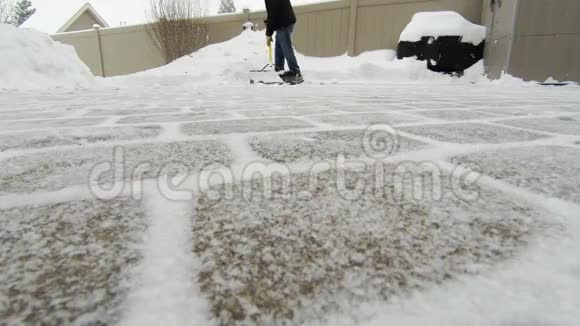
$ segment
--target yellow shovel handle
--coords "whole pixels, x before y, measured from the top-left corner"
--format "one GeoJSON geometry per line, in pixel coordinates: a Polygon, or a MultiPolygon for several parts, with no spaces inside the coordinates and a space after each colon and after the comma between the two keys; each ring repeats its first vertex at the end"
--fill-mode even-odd
{"type": "Polygon", "coordinates": [[[271,43],[269,44],[268,45],[268,49],[269,63],[272,64],[273,64],[273,60],[272,47],[271,43]]]}

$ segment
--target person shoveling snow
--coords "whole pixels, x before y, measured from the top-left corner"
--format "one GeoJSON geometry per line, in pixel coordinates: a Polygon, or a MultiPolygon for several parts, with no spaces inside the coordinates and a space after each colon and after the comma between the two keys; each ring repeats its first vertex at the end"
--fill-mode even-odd
{"type": "Polygon", "coordinates": [[[268,48],[273,41],[272,35],[276,32],[275,53],[275,71],[285,71],[285,60],[288,64],[289,70],[280,75],[280,76],[285,83],[298,84],[304,82],[301,73],[292,44],[292,35],[294,27],[296,23],[296,18],[290,0],[265,0],[268,17],[265,22],[267,27],[266,32],[268,48]]]}

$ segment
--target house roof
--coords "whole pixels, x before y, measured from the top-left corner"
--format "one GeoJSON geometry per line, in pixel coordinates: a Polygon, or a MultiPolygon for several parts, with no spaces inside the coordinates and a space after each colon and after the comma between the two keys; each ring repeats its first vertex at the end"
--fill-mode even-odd
{"type": "MultiPolygon", "coordinates": [[[[33,7],[37,9],[36,13],[22,25],[22,27],[35,29],[45,33],[51,34],[59,32],[64,27],[74,21],[77,14],[82,15],[83,8],[86,4],[88,0],[33,0],[33,7]]],[[[90,5],[95,17],[98,15],[99,19],[107,23],[111,27],[119,26],[121,22],[128,24],[127,25],[144,23],[146,20],[146,11],[149,6],[150,0],[90,0],[90,5]]]]}
{"type": "Polygon", "coordinates": [[[85,12],[92,16],[95,21],[102,27],[109,27],[108,23],[104,20],[92,6],[90,3],[85,3],[63,26],[57,31],[58,33],[65,32],[73,23],[77,21],[79,17],[83,15],[85,12]]]}

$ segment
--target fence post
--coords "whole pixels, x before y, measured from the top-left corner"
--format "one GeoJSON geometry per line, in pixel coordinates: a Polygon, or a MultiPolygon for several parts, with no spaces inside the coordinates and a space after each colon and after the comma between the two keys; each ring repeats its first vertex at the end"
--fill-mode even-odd
{"type": "Polygon", "coordinates": [[[243,15],[244,13],[246,17],[246,21],[249,22],[250,22],[250,9],[246,8],[243,9],[243,15]]]}
{"type": "Polygon", "coordinates": [[[349,30],[348,39],[348,56],[357,56],[356,45],[357,30],[358,10],[358,0],[350,0],[350,10],[349,27],[348,32],[349,30]]]}
{"type": "Polygon", "coordinates": [[[101,26],[97,24],[96,23],[93,27],[95,31],[97,39],[98,50],[99,60],[101,71],[101,77],[106,77],[105,73],[104,60],[103,55],[101,38],[100,31],[101,26]]]}

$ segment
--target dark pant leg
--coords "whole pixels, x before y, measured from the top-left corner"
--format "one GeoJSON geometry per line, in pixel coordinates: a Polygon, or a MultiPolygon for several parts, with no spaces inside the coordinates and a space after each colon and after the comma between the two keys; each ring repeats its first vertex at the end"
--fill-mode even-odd
{"type": "Polygon", "coordinates": [[[292,40],[292,34],[294,25],[290,25],[290,26],[278,29],[276,37],[277,43],[280,43],[281,50],[283,53],[283,55],[287,62],[289,67],[289,70],[293,72],[300,72],[300,68],[297,61],[293,47],[292,40]]]}
{"type": "Polygon", "coordinates": [[[276,32],[275,49],[275,67],[281,70],[284,70],[285,64],[285,58],[283,50],[281,44],[282,41],[280,39],[280,33],[276,32]]]}

